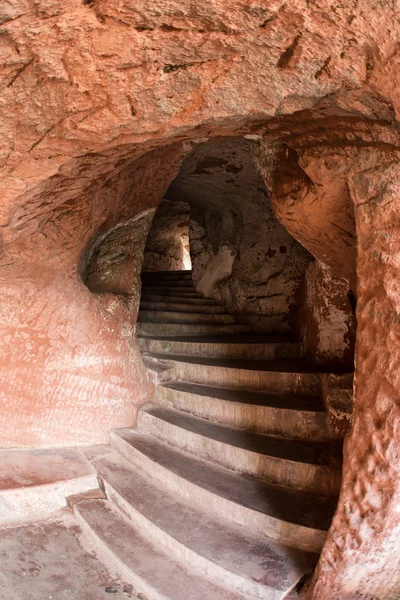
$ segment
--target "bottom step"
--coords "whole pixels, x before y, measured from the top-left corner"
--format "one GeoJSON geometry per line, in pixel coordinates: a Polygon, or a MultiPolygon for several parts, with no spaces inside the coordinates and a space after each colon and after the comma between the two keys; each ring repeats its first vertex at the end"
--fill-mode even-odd
{"type": "Polygon", "coordinates": [[[108,501],[98,500],[88,500],[74,504],[74,512],[81,525],[96,543],[98,553],[103,556],[105,560],[112,560],[119,571],[132,584],[149,596],[149,600],[247,600],[245,596],[224,590],[210,583],[193,572],[189,571],[159,552],[119,513],[112,506],[108,501]]]}
{"type": "Polygon", "coordinates": [[[171,492],[177,493],[182,500],[187,501],[201,510],[211,511],[216,518],[245,527],[248,531],[258,535],[262,534],[272,540],[310,552],[319,553],[325,540],[337,503],[336,499],[322,497],[316,494],[269,484],[258,479],[234,473],[228,469],[212,464],[175,449],[150,436],[143,435],[128,429],[113,431],[110,437],[111,446],[140,471],[150,473],[155,480],[171,492]]]}
{"type": "Polygon", "coordinates": [[[144,533],[147,541],[179,563],[195,569],[202,576],[216,585],[259,600],[280,600],[284,594],[289,592],[316,563],[317,555],[302,552],[267,540],[261,535],[254,535],[248,532],[246,527],[233,526],[206,511],[199,510],[180,499],[178,494],[166,490],[164,486],[158,486],[152,477],[146,476],[112,451],[94,459],[93,463],[102,481],[108,498],[129,520],[131,525],[144,533]]]}

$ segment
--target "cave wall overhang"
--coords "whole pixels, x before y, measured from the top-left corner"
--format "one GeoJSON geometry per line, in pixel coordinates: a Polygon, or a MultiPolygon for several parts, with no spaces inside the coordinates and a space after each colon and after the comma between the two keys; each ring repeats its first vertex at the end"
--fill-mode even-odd
{"type": "MultiPolygon", "coordinates": [[[[398,289],[399,217],[398,168],[399,63],[397,42],[400,27],[396,7],[390,3],[361,2],[273,2],[266,7],[230,0],[179,3],[157,0],[121,3],[117,0],[96,0],[92,2],[22,0],[0,6],[3,88],[1,92],[0,203],[1,350],[0,355],[2,444],[37,445],[104,441],[110,428],[134,423],[136,400],[143,401],[140,365],[131,354],[137,351],[124,325],[132,319],[112,293],[94,297],[79,277],[80,252],[100,228],[114,228],[120,220],[108,214],[114,202],[113,179],[147,152],[195,138],[248,135],[265,137],[273,144],[285,144],[298,152],[310,148],[353,148],[346,159],[351,165],[347,181],[354,206],[357,238],[357,332],[354,427],[346,442],[342,495],[317,573],[314,598],[397,597],[400,590],[397,543],[399,532],[398,412],[399,316],[398,289]]],[[[145,193],[128,214],[127,221],[152,206],[145,193]]],[[[166,186],[176,177],[177,165],[172,165],[166,186]]],[[[145,180],[140,166],[136,181],[145,180]]]]}

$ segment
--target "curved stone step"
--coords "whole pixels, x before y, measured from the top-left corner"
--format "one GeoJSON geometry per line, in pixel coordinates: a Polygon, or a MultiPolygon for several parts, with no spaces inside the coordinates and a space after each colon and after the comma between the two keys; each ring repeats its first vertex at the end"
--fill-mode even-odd
{"type": "Polygon", "coordinates": [[[248,360],[262,359],[271,360],[285,358],[300,358],[304,352],[302,344],[270,336],[243,334],[233,335],[212,335],[199,337],[193,336],[184,336],[179,339],[175,338],[170,340],[153,338],[139,339],[139,346],[144,351],[158,354],[162,353],[219,358],[232,358],[248,360]]]}
{"type": "Polygon", "coordinates": [[[94,465],[103,481],[107,497],[113,501],[118,508],[130,518],[133,526],[161,551],[190,567],[194,567],[205,577],[218,585],[261,600],[280,600],[284,594],[291,590],[304,575],[316,562],[316,555],[298,551],[250,534],[243,528],[223,523],[210,514],[196,509],[190,505],[178,501],[176,495],[157,486],[152,478],[144,475],[112,451],[95,461],[94,465]]]}
{"type": "Polygon", "coordinates": [[[258,479],[238,474],[220,466],[215,465],[189,455],[151,437],[126,429],[112,432],[110,439],[111,446],[136,466],[140,471],[148,473],[168,490],[177,493],[181,499],[202,510],[207,510],[217,518],[244,526],[248,531],[258,535],[262,533],[270,539],[305,551],[317,553],[321,551],[336,505],[336,500],[311,493],[265,483],[258,479]]]}
{"type": "Polygon", "coordinates": [[[142,289],[153,288],[158,288],[163,290],[167,289],[168,290],[177,290],[185,292],[185,293],[190,292],[195,292],[195,289],[191,281],[171,281],[154,280],[150,281],[142,281],[142,289]]]}
{"type": "MultiPolygon", "coordinates": [[[[271,393],[294,393],[312,395],[318,395],[320,391],[320,375],[301,360],[279,360],[265,361],[259,360],[247,361],[231,359],[225,359],[157,353],[145,353],[145,355],[170,366],[174,369],[176,379],[194,383],[237,389],[263,391],[271,393]]],[[[209,326],[214,330],[216,326],[209,326]]],[[[237,327],[233,325],[224,327],[237,327]]]]}
{"type": "Polygon", "coordinates": [[[218,314],[195,312],[186,312],[164,311],[146,310],[140,309],[138,316],[138,322],[161,323],[191,323],[198,324],[202,323],[213,324],[233,324],[236,322],[234,316],[227,314],[218,314]]]}
{"type": "Polygon", "coordinates": [[[17,521],[25,517],[36,518],[66,506],[66,497],[96,489],[98,485],[96,474],[91,465],[77,449],[71,448],[54,448],[56,449],[22,450],[6,450],[0,451],[0,523],[17,521]]]}
{"type": "Polygon", "coordinates": [[[202,298],[204,296],[200,293],[195,291],[190,288],[186,287],[174,286],[160,286],[146,285],[142,287],[143,294],[151,294],[169,296],[177,296],[198,298],[202,298]]]}
{"type": "Polygon", "coordinates": [[[141,301],[160,302],[158,301],[164,302],[170,304],[174,304],[176,302],[188,304],[202,305],[217,306],[221,306],[214,301],[214,300],[201,297],[195,297],[181,296],[178,294],[175,296],[166,296],[162,294],[156,294],[148,293],[143,289],[141,297],[141,301]]]}
{"type": "Polygon", "coordinates": [[[150,405],[139,412],[137,428],[139,432],[153,436],[194,455],[241,473],[261,478],[271,483],[335,497],[339,494],[341,479],[341,445],[323,444],[271,437],[242,431],[218,424],[171,409],[155,405],[150,405]]]}
{"type": "MultiPolygon", "coordinates": [[[[189,383],[182,381],[160,384],[156,390],[155,399],[163,404],[208,420],[250,432],[273,435],[318,442],[325,442],[331,439],[326,413],[320,397],[293,394],[289,395],[274,395],[189,383]]],[[[140,339],[139,343],[145,340],[140,339]]]]}
{"type": "Polygon", "coordinates": [[[203,600],[207,598],[218,600],[245,600],[244,596],[232,593],[212,584],[192,570],[188,570],[150,544],[145,537],[118,511],[113,507],[111,503],[103,500],[87,500],[74,504],[74,512],[83,529],[92,537],[96,545],[96,551],[107,560],[113,562],[117,570],[136,587],[146,594],[152,600],[203,600]]]}
{"type": "Polygon", "coordinates": [[[238,324],[224,324],[208,323],[204,324],[184,323],[147,323],[141,322],[136,324],[136,332],[138,336],[168,336],[197,335],[208,335],[211,333],[238,333],[249,330],[246,325],[238,324]]]}
{"type": "Polygon", "coordinates": [[[195,305],[183,302],[150,301],[142,300],[140,304],[140,310],[163,311],[169,311],[185,313],[193,313],[197,312],[206,313],[224,313],[224,307],[216,304],[211,304],[195,305]]]}
{"type": "Polygon", "coordinates": [[[142,287],[166,287],[173,288],[177,286],[183,288],[187,288],[194,289],[194,285],[191,279],[173,278],[147,278],[142,280],[142,287]]]}
{"type": "Polygon", "coordinates": [[[176,279],[188,279],[192,280],[192,270],[180,270],[178,271],[142,271],[141,275],[142,279],[158,277],[176,279]]]}

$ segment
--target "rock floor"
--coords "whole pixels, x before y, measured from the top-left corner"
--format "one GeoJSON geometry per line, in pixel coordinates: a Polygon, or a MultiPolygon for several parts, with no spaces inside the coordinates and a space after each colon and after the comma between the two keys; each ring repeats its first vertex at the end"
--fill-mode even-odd
{"type": "Polygon", "coordinates": [[[16,527],[0,528],[0,600],[149,600],[147,597],[139,593],[102,562],[91,543],[83,533],[72,514],[65,511],[60,511],[47,520],[16,527]]]}

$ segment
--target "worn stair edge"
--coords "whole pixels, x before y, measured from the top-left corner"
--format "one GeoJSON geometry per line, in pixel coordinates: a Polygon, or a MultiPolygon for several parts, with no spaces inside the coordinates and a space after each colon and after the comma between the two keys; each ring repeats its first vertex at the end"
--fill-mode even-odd
{"type": "Polygon", "coordinates": [[[289,592],[316,561],[316,556],[289,548],[252,536],[243,528],[233,527],[215,520],[213,516],[178,502],[175,495],[160,489],[149,476],[137,472],[133,466],[117,456],[115,461],[115,455],[110,458],[106,457],[95,463],[103,481],[108,498],[129,518],[142,534],[158,548],[189,566],[196,565],[196,570],[217,585],[263,600],[280,600],[283,593],[289,592]],[[266,561],[271,572],[271,563],[277,561],[267,582],[266,561]],[[271,581],[274,577],[279,580],[280,586],[273,586],[271,581]]]}
{"type": "Polygon", "coordinates": [[[180,275],[185,276],[192,276],[192,269],[179,269],[177,270],[144,270],[141,272],[142,276],[153,275],[167,275],[176,276],[180,275]]]}
{"type": "MultiPolygon", "coordinates": [[[[273,443],[294,444],[300,446],[298,460],[283,457],[254,451],[239,445],[236,440],[237,435],[243,436],[243,432],[239,432],[226,426],[214,424],[194,416],[186,415],[170,409],[153,405],[148,405],[139,412],[137,427],[138,431],[160,439],[169,444],[184,451],[243,474],[261,478],[270,483],[335,497],[339,495],[341,480],[341,472],[324,465],[317,464],[307,461],[307,442],[273,439],[273,443]],[[229,437],[230,443],[220,440],[210,428],[219,432],[224,431],[229,437]],[[304,447],[305,455],[300,457],[304,447]]],[[[254,438],[258,434],[246,434],[254,438]]]]}
{"type": "Polygon", "coordinates": [[[191,276],[176,276],[178,275],[170,276],[165,275],[151,276],[144,276],[143,273],[141,279],[143,283],[162,282],[162,283],[167,282],[170,284],[176,282],[184,285],[188,284],[193,285],[193,281],[191,276]]]}
{"type": "Polygon", "coordinates": [[[106,564],[110,562],[124,577],[153,600],[201,600],[208,598],[215,600],[248,600],[242,596],[217,587],[210,583],[193,571],[185,568],[157,550],[141,535],[127,519],[108,502],[103,500],[88,500],[74,504],[73,510],[77,520],[84,530],[96,544],[96,551],[106,564]]]}
{"type": "Polygon", "coordinates": [[[192,298],[183,296],[170,297],[162,295],[152,294],[146,293],[144,289],[142,292],[141,299],[142,301],[159,302],[164,302],[169,304],[177,302],[188,304],[200,305],[217,306],[222,306],[211,299],[200,297],[202,298],[192,298]]]}
{"type": "Polygon", "coordinates": [[[38,518],[62,508],[65,508],[67,504],[67,497],[86,492],[98,488],[98,484],[97,474],[84,476],[69,480],[46,484],[39,486],[33,486],[25,489],[0,491],[0,525],[12,523],[29,517],[29,519],[38,518]]]}
{"type": "Polygon", "coordinates": [[[162,311],[154,310],[146,310],[140,309],[138,316],[138,322],[159,323],[181,323],[186,324],[188,323],[199,324],[203,323],[208,324],[233,324],[236,322],[234,317],[229,314],[219,313],[215,314],[211,313],[191,312],[162,311]]]}
{"type": "Polygon", "coordinates": [[[273,360],[277,358],[300,358],[303,354],[302,345],[298,343],[280,343],[276,344],[270,343],[229,343],[229,341],[221,342],[215,342],[201,341],[191,342],[190,340],[184,341],[149,339],[139,341],[139,344],[142,350],[147,352],[159,354],[168,353],[195,356],[201,356],[213,358],[233,358],[247,360],[264,359],[269,360],[273,360]]]}
{"type": "Polygon", "coordinates": [[[251,392],[247,392],[242,393],[243,401],[233,401],[222,397],[218,397],[219,389],[200,385],[192,384],[194,389],[190,389],[191,385],[184,382],[169,383],[157,386],[154,399],[162,404],[214,422],[250,432],[280,436],[317,442],[326,442],[331,440],[326,411],[307,410],[300,408],[282,408],[275,406],[267,406],[268,395],[265,395],[265,405],[251,404],[251,392]],[[199,389],[205,387],[204,391],[199,389]]]}
{"type": "Polygon", "coordinates": [[[176,284],[182,287],[193,287],[193,283],[191,279],[187,278],[181,278],[160,276],[158,277],[148,277],[142,278],[143,285],[167,285],[171,286],[176,284]]]}
{"type": "Polygon", "coordinates": [[[224,313],[225,311],[224,307],[216,304],[215,305],[209,304],[198,305],[182,302],[151,301],[143,300],[140,303],[140,310],[162,311],[167,312],[196,313],[206,313],[215,314],[224,313]]]}
{"type": "Polygon", "coordinates": [[[203,298],[203,294],[194,290],[194,288],[176,286],[172,285],[168,286],[156,285],[143,285],[142,290],[143,294],[154,294],[158,295],[190,297],[199,298],[203,298]]]}
{"type": "Polygon", "coordinates": [[[254,390],[275,393],[291,393],[317,395],[320,393],[320,374],[313,372],[295,372],[295,365],[291,371],[283,370],[278,361],[265,362],[263,371],[251,367],[250,363],[232,360],[228,367],[221,359],[211,359],[207,360],[201,357],[189,357],[174,355],[151,353],[145,353],[153,360],[157,360],[161,363],[170,365],[174,370],[177,379],[189,382],[220,387],[229,387],[233,389],[254,390]],[[276,364],[276,368],[272,369],[276,364]]]}
{"type": "Polygon", "coordinates": [[[5,450],[0,452],[0,459],[3,471],[0,477],[0,524],[6,524],[26,518],[41,518],[45,515],[65,507],[67,503],[66,497],[98,488],[97,475],[92,466],[78,450],[73,448],[60,448],[62,449],[24,450],[5,450]]]}
{"type": "MultiPolygon", "coordinates": [[[[111,446],[138,469],[149,473],[167,489],[175,492],[186,501],[198,506],[202,510],[208,510],[214,513],[217,518],[225,519],[229,522],[246,527],[250,531],[257,535],[263,534],[273,541],[302,550],[313,553],[320,553],[326,538],[327,531],[285,521],[235,502],[191,481],[185,477],[167,468],[147,455],[140,449],[135,447],[135,439],[144,438],[139,434],[127,429],[112,432],[110,438],[111,446]]],[[[201,469],[217,469],[220,473],[223,467],[213,467],[201,459],[190,458],[201,469]]],[[[172,451],[164,444],[147,436],[146,443],[155,444],[162,447],[163,451],[172,451]]],[[[184,456],[181,451],[175,449],[174,454],[184,456]]]]}
{"type": "Polygon", "coordinates": [[[139,322],[136,326],[136,334],[142,336],[170,336],[195,335],[210,335],[210,333],[238,333],[248,331],[248,326],[239,324],[218,324],[214,323],[206,324],[180,323],[149,323],[139,322]]]}

